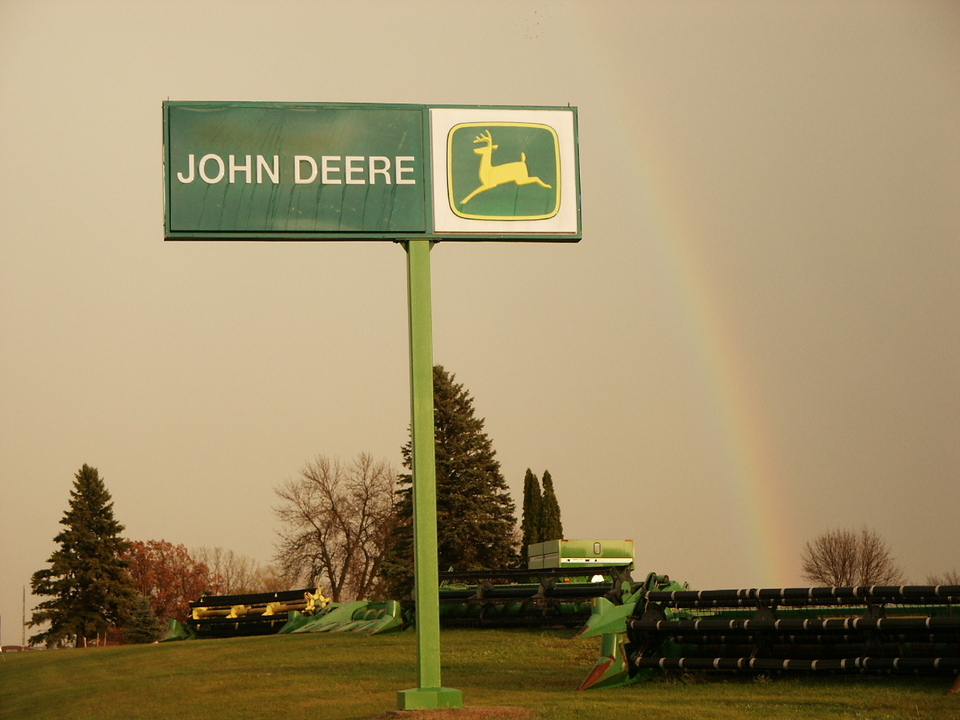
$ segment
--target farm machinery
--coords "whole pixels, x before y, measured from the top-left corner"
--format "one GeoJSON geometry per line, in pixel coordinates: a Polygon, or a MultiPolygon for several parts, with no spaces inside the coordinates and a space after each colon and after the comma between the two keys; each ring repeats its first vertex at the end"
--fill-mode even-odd
{"type": "MultiPolygon", "coordinates": [[[[529,547],[527,568],[440,573],[440,621],[442,627],[504,628],[515,627],[579,629],[578,638],[601,637],[600,657],[578,688],[585,689],[627,685],[666,671],[720,671],[776,674],[794,672],[959,674],[960,670],[960,585],[833,587],[766,589],[697,590],[652,572],[639,582],[632,580],[633,541],[558,540],[529,547]]],[[[278,633],[354,632],[374,634],[401,631],[415,622],[416,597],[382,601],[331,602],[316,588],[279,593],[203,597],[191,604],[191,616],[184,624],[173,620],[164,640],[278,633]]]]}
{"type": "MultiPolygon", "coordinates": [[[[529,546],[527,569],[487,570],[440,573],[440,621],[442,627],[555,627],[578,628],[591,616],[594,599],[605,597],[616,603],[624,589],[630,587],[634,548],[632,540],[555,540],[529,546]]],[[[412,611],[416,599],[408,598],[408,605],[412,611]]]]}
{"type": "Polygon", "coordinates": [[[960,586],[892,586],[719,590],[698,591],[669,587],[653,574],[618,606],[599,598],[579,637],[602,636],[601,657],[581,684],[580,689],[624,685],[649,677],[656,671],[683,670],[767,673],[799,672],[960,674],[960,586]]]}
{"type": "Polygon", "coordinates": [[[303,589],[283,592],[219,596],[203,596],[190,604],[191,616],[184,622],[173,619],[161,641],[203,638],[217,638],[309,632],[360,632],[375,634],[400,630],[408,624],[397,601],[358,601],[336,604],[323,596],[320,590],[303,589]]]}
{"type": "MultiPolygon", "coordinates": [[[[606,596],[616,602],[624,588],[631,587],[630,569],[633,561],[633,541],[585,541],[561,540],[529,546],[529,568],[440,573],[440,619],[442,627],[580,627],[592,613],[592,600],[606,596]]],[[[173,621],[163,640],[313,632],[358,632],[373,634],[400,630],[414,623],[416,600],[412,595],[400,600],[331,602],[316,588],[273,593],[202,597],[190,603],[191,615],[185,622],[173,621]]]]}
{"type": "Polygon", "coordinates": [[[277,633],[288,622],[290,614],[297,612],[311,615],[317,610],[323,608],[329,603],[319,590],[304,589],[268,593],[221,595],[204,595],[189,604],[190,614],[186,621],[172,620],[161,641],[201,638],[214,638],[272,634],[277,633]]]}

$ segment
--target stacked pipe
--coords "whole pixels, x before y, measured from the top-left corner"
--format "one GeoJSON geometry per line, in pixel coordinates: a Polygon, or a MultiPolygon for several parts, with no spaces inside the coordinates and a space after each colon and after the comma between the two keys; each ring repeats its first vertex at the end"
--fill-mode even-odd
{"type": "Polygon", "coordinates": [[[960,585],[943,586],[888,586],[648,592],[637,606],[643,612],[628,619],[625,651],[632,675],[647,668],[695,670],[881,672],[960,672],[960,585]]]}

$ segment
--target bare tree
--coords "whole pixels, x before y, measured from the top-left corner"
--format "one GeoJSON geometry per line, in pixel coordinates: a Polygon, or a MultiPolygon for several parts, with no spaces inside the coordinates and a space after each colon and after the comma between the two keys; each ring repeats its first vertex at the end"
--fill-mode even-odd
{"type": "Polygon", "coordinates": [[[297,479],[289,480],[275,490],[282,503],[273,510],[282,523],[275,557],[283,574],[311,585],[322,586],[335,602],[350,599],[368,599],[380,592],[380,567],[395,520],[394,497],[397,476],[394,468],[385,461],[374,461],[370,454],[360,453],[349,465],[321,456],[306,464],[297,479]]]}
{"type": "Polygon", "coordinates": [[[928,575],[926,579],[927,583],[931,585],[960,585],[960,572],[954,569],[955,570],[948,571],[942,575],[928,575]]]}
{"type": "Polygon", "coordinates": [[[801,556],[801,574],[805,580],[825,586],[858,586],[903,584],[906,576],[897,565],[884,540],[873,530],[863,527],[859,532],[839,529],[825,532],[806,544],[801,556]]]}
{"type": "Polygon", "coordinates": [[[287,589],[287,583],[277,577],[277,571],[269,566],[263,566],[252,558],[218,547],[201,547],[190,553],[194,558],[208,567],[214,580],[213,591],[223,595],[268,592],[287,589]]]}

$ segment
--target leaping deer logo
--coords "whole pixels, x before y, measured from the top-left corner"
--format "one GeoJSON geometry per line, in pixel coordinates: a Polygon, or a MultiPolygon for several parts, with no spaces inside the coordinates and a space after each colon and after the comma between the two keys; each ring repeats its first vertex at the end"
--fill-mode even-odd
{"type": "Polygon", "coordinates": [[[485,146],[476,148],[472,151],[480,157],[479,177],[481,185],[462,200],[460,204],[464,205],[471,199],[480,193],[509,182],[515,182],[518,186],[536,183],[545,188],[552,188],[538,177],[531,177],[527,167],[525,153],[521,152],[521,161],[492,165],[492,152],[500,146],[493,144],[491,132],[487,130],[474,139],[474,143],[485,143],[485,146]]]}

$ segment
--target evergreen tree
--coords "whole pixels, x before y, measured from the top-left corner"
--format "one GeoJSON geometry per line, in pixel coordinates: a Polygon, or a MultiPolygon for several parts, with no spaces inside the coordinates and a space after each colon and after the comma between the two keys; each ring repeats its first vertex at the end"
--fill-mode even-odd
{"type": "Polygon", "coordinates": [[[545,470],[542,477],[543,490],[542,494],[540,528],[542,535],[542,541],[563,539],[563,530],[559,505],[555,493],[552,478],[549,471],[545,470]]]}
{"type": "Polygon", "coordinates": [[[157,640],[162,630],[162,626],[154,611],[152,604],[149,598],[141,594],[134,599],[130,613],[124,632],[124,637],[127,642],[138,644],[152,643],[157,640]]]}
{"type": "Polygon", "coordinates": [[[53,597],[38,604],[29,624],[35,627],[49,622],[49,628],[31,637],[31,642],[43,642],[50,647],[71,640],[78,646],[86,639],[95,638],[112,627],[121,627],[136,594],[132,579],[127,572],[127,564],[119,557],[130,546],[120,535],[124,528],[114,518],[111,497],[96,469],[84,464],[75,477],[74,487],[70,494],[69,508],[59,522],[66,527],[54,539],[60,546],[48,560],[50,566],[32,574],[31,585],[33,595],[53,597]]]}
{"type": "MultiPolygon", "coordinates": [[[[441,571],[448,569],[466,570],[511,567],[517,562],[511,534],[515,526],[514,506],[490,440],[483,430],[484,420],[475,416],[472,397],[442,366],[435,366],[433,376],[437,498],[438,562],[441,571]]],[[[398,522],[382,569],[392,596],[409,594],[413,584],[412,473],[399,475],[397,511],[398,522]]],[[[404,468],[412,468],[412,449],[409,441],[402,450],[404,468]]]]}
{"type": "Polygon", "coordinates": [[[542,501],[540,484],[535,474],[528,468],[525,475],[524,482],[522,516],[521,526],[522,534],[522,541],[521,556],[525,557],[527,547],[532,544],[542,542],[546,539],[541,531],[542,523],[542,501]]]}

